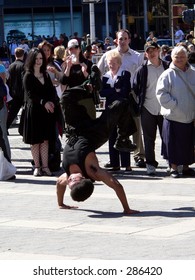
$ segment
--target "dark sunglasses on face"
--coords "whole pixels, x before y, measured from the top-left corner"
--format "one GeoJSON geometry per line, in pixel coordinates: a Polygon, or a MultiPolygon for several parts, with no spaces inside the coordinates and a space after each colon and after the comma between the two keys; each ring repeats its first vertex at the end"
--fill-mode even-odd
{"type": "Polygon", "coordinates": [[[80,47],[78,46],[73,46],[75,47],[72,47],[68,50],[78,49],[80,47]]]}

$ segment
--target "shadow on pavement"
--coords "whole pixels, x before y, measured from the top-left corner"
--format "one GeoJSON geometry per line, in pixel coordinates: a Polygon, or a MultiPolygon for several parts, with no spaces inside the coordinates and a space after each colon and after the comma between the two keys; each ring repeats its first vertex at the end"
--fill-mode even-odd
{"type": "Polygon", "coordinates": [[[107,212],[94,210],[84,209],[78,208],[80,209],[76,209],[76,211],[82,211],[87,212],[94,213],[94,215],[88,215],[88,217],[95,218],[120,218],[124,216],[124,214],[120,212],[107,212]]]}
{"type": "Polygon", "coordinates": [[[122,213],[114,212],[107,212],[94,210],[82,209],[76,209],[76,211],[83,211],[93,213],[95,214],[89,215],[88,216],[88,217],[93,218],[120,218],[124,216],[126,217],[128,216],[133,218],[134,217],[151,217],[155,216],[173,218],[180,218],[195,217],[195,209],[191,207],[187,207],[183,208],[173,209],[174,210],[183,210],[181,211],[183,212],[177,211],[178,212],[166,211],[142,211],[139,213],[131,215],[127,215],[122,213]],[[184,210],[186,210],[186,211],[182,211],[184,210]]]}
{"type": "MultiPolygon", "coordinates": [[[[55,184],[53,179],[57,179],[56,178],[55,176],[49,177],[45,177],[46,178],[50,178],[52,179],[48,181],[48,180],[43,181],[43,178],[45,178],[43,176],[39,178],[42,178],[41,180],[36,179],[36,180],[24,178],[17,178],[17,173],[16,175],[16,179],[12,181],[13,184],[13,182],[18,184],[18,183],[22,184],[26,184],[41,185],[51,185],[55,187],[55,184]]],[[[38,178],[37,176],[36,178],[38,178]]]]}

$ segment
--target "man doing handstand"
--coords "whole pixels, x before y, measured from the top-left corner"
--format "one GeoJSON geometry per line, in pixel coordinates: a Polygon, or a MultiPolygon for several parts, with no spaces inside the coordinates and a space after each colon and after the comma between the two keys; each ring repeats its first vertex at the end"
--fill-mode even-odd
{"type": "Polygon", "coordinates": [[[129,102],[127,99],[114,101],[101,115],[98,119],[92,120],[87,117],[87,113],[84,107],[79,104],[78,100],[82,94],[79,94],[77,90],[75,92],[71,92],[62,96],[61,102],[66,122],[68,119],[68,141],[64,149],[63,158],[63,167],[65,171],[57,180],[57,197],[59,208],[64,209],[70,209],[76,207],[64,204],[64,196],[67,185],[71,190],[70,194],[73,200],[78,201],[85,201],[93,192],[94,188],[93,181],[101,181],[114,190],[122,205],[125,214],[135,214],[139,211],[133,210],[129,207],[125,192],[122,186],[117,179],[113,177],[110,173],[100,167],[98,161],[95,150],[102,146],[108,139],[110,134],[114,127],[118,126],[118,137],[115,144],[115,148],[122,151],[131,151],[132,145],[128,137],[136,131],[136,127],[131,116],[129,102]]]}

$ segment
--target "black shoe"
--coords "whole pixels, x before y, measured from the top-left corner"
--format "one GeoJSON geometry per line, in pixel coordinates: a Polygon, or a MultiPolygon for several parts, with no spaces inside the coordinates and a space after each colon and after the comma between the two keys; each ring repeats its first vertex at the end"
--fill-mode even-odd
{"type": "Polygon", "coordinates": [[[132,170],[131,166],[127,167],[126,167],[125,171],[128,172],[132,172],[132,170]]]}
{"type": "Polygon", "coordinates": [[[112,167],[107,169],[109,171],[119,171],[120,169],[120,167],[112,167]]]}
{"type": "Polygon", "coordinates": [[[145,159],[139,158],[135,160],[135,165],[138,167],[142,168],[146,168],[146,164],[144,160],[145,159]]]}
{"type": "Polygon", "coordinates": [[[179,172],[176,170],[171,170],[170,175],[172,178],[179,178],[179,172]]]}
{"type": "Polygon", "coordinates": [[[16,176],[14,175],[9,178],[6,180],[15,180],[16,178],[16,176]]]}
{"type": "Polygon", "coordinates": [[[107,171],[119,171],[120,170],[120,166],[115,167],[110,164],[112,163],[109,162],[105,164],[104,167],[105,168],[109,170],[107,171]]]}
{"type": "Polygon", "coordinates": [[[189,168],[187,170],[183,170],[182,172],[183,176],[188,177],[195,177],[195,171],[193,169],[189,168]]]}
{"type": "Polygon", "coordinates": [[[112,168],[112,164],[111,166],[110,162],[107,163],[103,166],[106,168],[112,168]]]}
{"type": "Polygon", "coordinates": [[[137,147],[135,143],[134,145],[129,139],[125,138],[126,139],[120,139],[116,140],[114,147],[117,150],[123,152],[131,152],[135,150],[136,150],[137,147]]]}

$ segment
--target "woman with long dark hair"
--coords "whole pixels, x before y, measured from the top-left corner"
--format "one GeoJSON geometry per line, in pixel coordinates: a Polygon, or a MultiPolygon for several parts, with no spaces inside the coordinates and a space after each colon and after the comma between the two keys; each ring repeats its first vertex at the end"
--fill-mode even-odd
{"type": "Polygon", "coordinates": [[[31,144],[31,151],[34,162],[35,163],[34,176],[40,176],[42,175],[51,176],[52,174],[48,167],[48,141],[55,141],[55,127],[56,119],[55,115],[56,99],[55,97],[56,93],[50,77],[47,72],[46,67],[46,59],[42,49],[37,48],[33,48],[29,53],[25,65],[25,72],[23,80],[24,90],[24,96],[26,108],[25,113],[24,119],[23,136],[23,141],[27,144],[31,144]]]}

